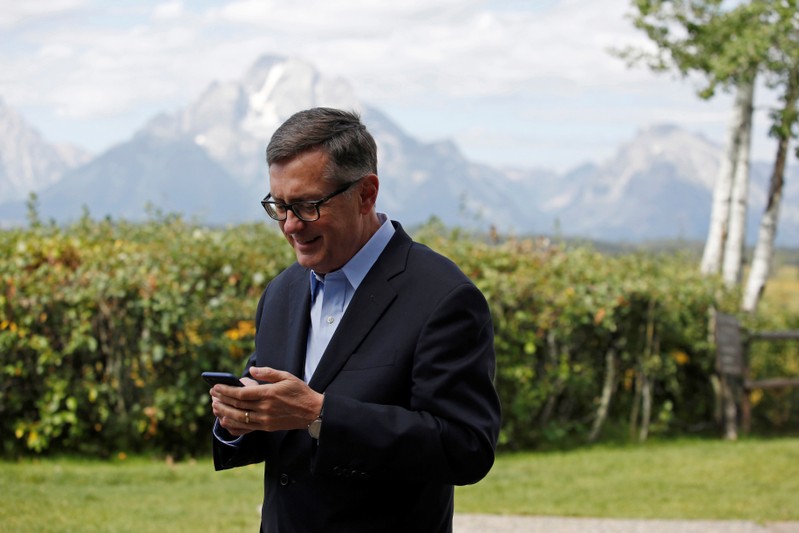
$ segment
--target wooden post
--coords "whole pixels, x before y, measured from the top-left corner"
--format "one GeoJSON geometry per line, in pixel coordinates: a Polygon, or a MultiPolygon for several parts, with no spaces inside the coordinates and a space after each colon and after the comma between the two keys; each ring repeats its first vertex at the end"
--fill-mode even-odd
{"type": "Polygon", "coordinates": [[[734,316],[717,312],[715,319],[716,368],[720,378],[723,403],[724,435],[726,440],[736,440],[738,435],[737,426],[738,417],[737,396],[746,394],[741,385],[744,377],[743,345],[740,324],[734,316]]]}

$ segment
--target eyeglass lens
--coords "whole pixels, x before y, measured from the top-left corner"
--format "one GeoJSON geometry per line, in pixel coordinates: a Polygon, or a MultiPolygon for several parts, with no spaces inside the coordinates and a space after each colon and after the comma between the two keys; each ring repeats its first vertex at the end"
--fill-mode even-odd
{"type": "Polygon", "coordinates": [[[291,204],[290,206],[282,204],[267,202],[263,204],[269,216],[277,220],[281,221],[286,219],[289,207],[299,219],[305,221],[316,221],[319,217],[319,213],[315,204],[303,202],[291,204]]]}

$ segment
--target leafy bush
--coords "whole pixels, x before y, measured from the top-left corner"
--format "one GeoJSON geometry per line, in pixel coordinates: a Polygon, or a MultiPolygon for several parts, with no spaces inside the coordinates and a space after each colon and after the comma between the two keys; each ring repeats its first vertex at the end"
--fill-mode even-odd
{"type": "Polygon", "coordinates": [[[428,231],[422,238],[453,259],[472,277],[487,297],[494,316],[498,365],[497,385],[504,409],[501,443],[510,449],[553,446],[598,439],[605,427],[625,427],[633,437],[643,439],[651,432],[671,434],[712,424],[715,400],[710,378],[714,368],[714,348],[709,341],[708,318],[712,307],[731,307],[733,294],[726,294],[718,280],[700,276],[692,261],[679,255],[629,254],[608,257],[586,247],[568,249],[545,241],[512,241],[497,246],[428,231]]]}
{"type": "MultiPolygon", "coordinates": [[[[198,375],[207,369],[239,371],[251,350],[254,333],[252,320],[258,297],[268,281],[294,260],[292,251],[271,226],[260,224],[211,229],[166,216],[141,224],[108,221],[94,222],[86,218],[66,228],[38,224],[0,232],[0,423],[4,455],[57,452],[109,455],[118,451],[151,451],[179,456],[201,454],[209,451],[211,418],[206,387],[198,375]]],[[[453,259],[480,286],[491,306],[496,333],[497,385],[503,404],[502,447],[512,449],[559,446],[596,439],[620,428],[641,439],[652,433],[672,434],[712,423],[715,403],[711,380],[714,356],[707,329],[710,308],[734,308],[718,281],[699,276],[692,261],[678,255],[604,255],[586,247],[569,248],[525,239],[492,244],[430,223],[416,237],[453,259]]]]}
{"type": "Polygon", "coordinates": [[[139,224],[82,221],[68,228],[36,226],[30,229],[0,232],[0,368],[3,378],[0,387],[0,426],[5,454],[56,450],[104,455],[119,450],[157,450],[177,455],[208,450],[209,399],[198,373],[211,368],[239,371],[251,348],[254,308],[264,284],[291,261],[291,254],[277,233],[256,225],[214,230],[190,225],[175,217],[139,224]]]}

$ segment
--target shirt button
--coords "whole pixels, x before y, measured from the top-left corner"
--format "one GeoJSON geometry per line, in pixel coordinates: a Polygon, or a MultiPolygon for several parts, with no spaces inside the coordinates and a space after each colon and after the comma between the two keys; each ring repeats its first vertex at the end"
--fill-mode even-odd
{"type": "Polygon", "coordinates": [[[289,483],[290,479],[288,475],[284,473],[280,475],[279,482],[281,486],[287,486],[289,483]]]}
{"type": "Polygon", "coordinates": [[[336,319],[332,316],[328,316],[327,319],[327,323],[329,324],[333,324],[335,320],[336,319]]]}

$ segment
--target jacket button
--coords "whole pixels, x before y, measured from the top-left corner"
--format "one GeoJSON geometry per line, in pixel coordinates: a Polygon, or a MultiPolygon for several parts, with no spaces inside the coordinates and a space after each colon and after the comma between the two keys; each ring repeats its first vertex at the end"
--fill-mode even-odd
{"type": "Polygon", "coordinates": [[[281,474],[279,478],[279,482],[281,486],[286,486],[290,483],[290,479],[288,475],[284,473],[285,474],[281,474]]]}

